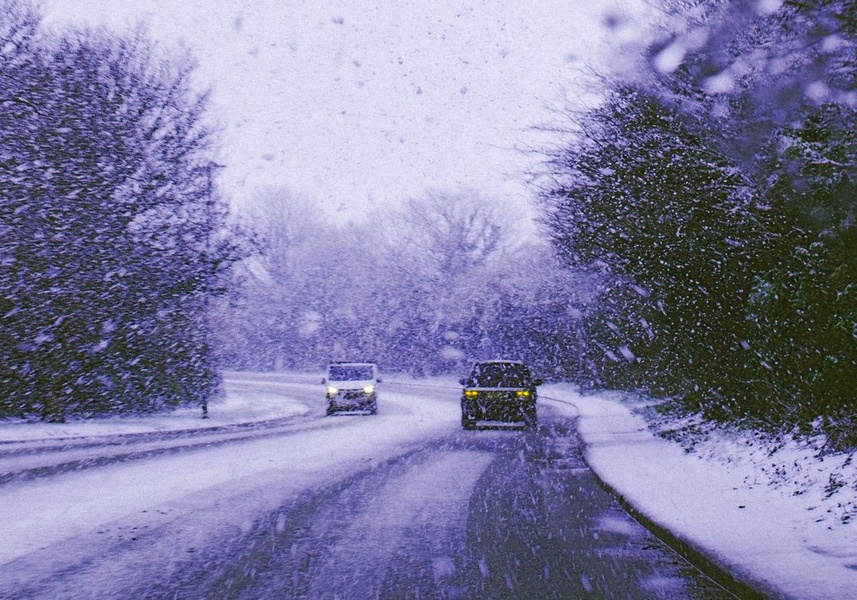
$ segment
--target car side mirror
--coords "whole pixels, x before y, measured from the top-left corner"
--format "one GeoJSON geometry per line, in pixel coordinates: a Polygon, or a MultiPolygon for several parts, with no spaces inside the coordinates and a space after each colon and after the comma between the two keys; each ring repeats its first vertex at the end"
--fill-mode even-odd
{"type": "Polygon", "coordinates": [[[326,378],[322,378],[321,380],[321,384],[326,384],[326,378]]]}
{"type": "Polygon", "coordinates": [[[379,377],[379,378],[376,379],[377,384],[378,383],[382,383],[383,381],[383,379],[379,377]]]}
{"type": "Polygon", "coordinates": [[[538,378],[534,380],[533,383],[535,386],[539,386],[543,384],[543,379],[539,378],[538,378]]]}

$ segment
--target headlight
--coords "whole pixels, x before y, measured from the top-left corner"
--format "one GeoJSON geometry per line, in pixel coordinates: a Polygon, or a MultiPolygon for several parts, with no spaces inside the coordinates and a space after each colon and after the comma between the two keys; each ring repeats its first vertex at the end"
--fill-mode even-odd
{"type": "Polygon", "coordinates": [[[476,390],[475,390],[468,389],[464,390],[464,396],[468,398],[474,398],[478,396],[478,391],[476,390]]]}
{"type": "Polygon", "coordinates": [[[375,386],[373,385],[369,385],[363,388],[363,393],[369,395],[367,394],[372,394],[375,390],[375,386]]]}
{"type": "Polygon", "coordinates": [[[326,389],[328,395],[335,395],[339,392],[338,388],[331,386],[327,386],[326,389]]]}
{"type": "Polygon", "coordinates": [[[530,396],[531,392],[528,390],[517,390],[516,392],[516,396],[525,398],[530,396]]]}

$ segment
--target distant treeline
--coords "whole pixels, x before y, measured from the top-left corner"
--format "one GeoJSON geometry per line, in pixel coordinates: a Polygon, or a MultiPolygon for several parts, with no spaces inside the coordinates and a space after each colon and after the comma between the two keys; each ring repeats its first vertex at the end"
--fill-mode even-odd
{"type": "Polygon", "coordinates": [[[572,357],[581,356],[580,307],[586,280],[559,265],[548,244],[538,241],[523,211],[509,211],[496,199],[468,189],[430,191],[360,222],[337,225],[310,201],[281,190],[272,190],[254,199],[252,212],[246,215],[246,228],[256,232],[256,251],[236,269],[241,279],[238,296],[224,299],[218,306],[218,338],[224,364],[237,368],[266,370],[321,369],[329,360],[373,360],[384,370],[404,372],[417,376],[464,373],[473,359],[511,356],[531,363],[541,375],[561,379],[576,378],[582,365],[572,357]]]}

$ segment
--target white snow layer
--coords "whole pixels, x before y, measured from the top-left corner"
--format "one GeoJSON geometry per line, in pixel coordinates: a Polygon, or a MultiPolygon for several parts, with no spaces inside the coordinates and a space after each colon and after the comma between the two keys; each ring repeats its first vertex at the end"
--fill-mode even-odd
{"type": "Polygon", "coordinates": [[[754,443],[753,435],[733,433],[711,436],[692,452],[653,433],[645,419],[634,411],[635,402],[623,401],[618,394],[582,395],[564,386],[549,386],[542,394],[574,405],[557,403],[568,415],[579,414],[578,429],[586,445],[586,460],[601,479],[645,516],[728,569],[778,595],[807,600],[857,597],[857,525],[842,512],[852,509],[857,499],[857,471],[847,456],[818,458],[817,450],[794,443],[777,450],[754,443]],[[834,472],[848,482],[831,495],[825,487],[834,472]]]}
{"type": "MultiPolygon", "coordinates": [[[[586,446],[586,459],[600,478],[645,516],[727,568],[779,595],[808,600],[857,597],[857,520],[848,518],[857,503],[857,471],[846,456],[818,457],[816,448],[794,442],[776,450],[735,434],[713,435],[690,451],[655,434],[633,404],[616,394],[581,394],[568,384],[543,386],[539,403],[570,418],[579,416],[579,430],[586,446]],[[835,487],[829,484],[837,478],[844,483],[835,487]]],[[[7,484],[0,488],[0,559],[4,563],[33,549],[74,536],[127,513],[228,481],[235,456],[221,462],[223,450],[211,450],[204,461],[179,456],[160,459],[172,468],[158,470],[158,484],[152,487],[145,463],[99,469],[34,481],[7,484]],[[64,531],[56,531],[56,522],[66,523],[64,531]]],[[[457,402],[431,402],[417,413],[409,412],[407,397],[398,392],[395,413],[389,421],[368,420],[344,441],[341,429],[311,436],[298,435],[255,444],[254,454],[240,457],[257,476],[271,468],[270,455],[300,456],[300,475],[290,484],[311,486],[327,479],[317,475],[320,469],[330,476],[348,471],[347,463],[366,460],[400,444],[441,435],[457,429],[457,402]],[[270,445],[268,452],[258,453],[260,446],[270,445]]],[[[0,423],[0,442],[195,428],[297,415],[319,410],[275,389],[283,374],[266,376],[232,373],[226,397],[211,406],[211,419],[201,421],[198,410],[177,411],[170,415],[100,419],[57,424],[0,423]],[[259,392],[259,381],[270,376],[272,393],[259,392]]],[[[302,377],[309,392],[321,387],[313,378],[302,377]]],[[[434,382],[448,389],[456,386],[451,380],[434,382]]]]}

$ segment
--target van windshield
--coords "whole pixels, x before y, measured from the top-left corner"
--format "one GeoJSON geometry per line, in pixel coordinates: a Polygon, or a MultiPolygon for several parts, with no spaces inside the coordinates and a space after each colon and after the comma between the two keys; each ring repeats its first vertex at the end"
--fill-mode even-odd
{"type": "Polygon", "coordinates": [[[373,379],[373,370],[371,365],[331,365],[329,368],[329,380],[334,381],[342,381],[369,380],[373,379]]]}

